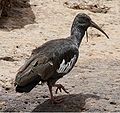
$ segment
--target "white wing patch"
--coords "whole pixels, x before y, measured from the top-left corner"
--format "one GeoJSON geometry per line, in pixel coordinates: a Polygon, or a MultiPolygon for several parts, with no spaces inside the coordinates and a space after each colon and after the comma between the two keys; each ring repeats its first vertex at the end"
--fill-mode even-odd
{"type": "Polygon", "coordinates": [[[65,59],[63,59],[62,63],[60,65],[59,69],[57,69],[57,72],[60,73],[67,73],[72,67],[77,57],[76,56],[75,54],[74,56],[70,61],[69,63],[68,61],[66,65],[65,63],[65,59]]]}

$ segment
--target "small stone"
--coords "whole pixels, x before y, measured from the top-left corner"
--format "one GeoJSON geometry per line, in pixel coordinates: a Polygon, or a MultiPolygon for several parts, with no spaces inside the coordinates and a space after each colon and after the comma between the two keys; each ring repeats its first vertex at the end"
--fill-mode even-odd
{"type": "Polygon", "coordinates": [[[97,44],[93,43],[90,45],[94,45],[93,46],[97,44]]]}
{"type": "Polygon", "coordinates": [[[4,105],[5,107],[5,102],[3,101],[2,103],[0,100],[0,111],[3,107],[4,105]]]}
{"type": "Polygon", "coordinates": [[[113,54],[113,52],[109,52],[109,54],[113,54]]]}
{"type": "Polygon", "coordinates": [[[38,101],[36,102],[39,104],[42,102],[38,101]]]}
{"type": "Polygon", "coordinates": [[[49,39],[46,38],[43,40],[47,41],[49,39]]]}
{"type": "Polygon", "coordinates": [[[38,5],[35,4],[34,6],[36,7],[38,5]]]}
{"type": "Polygon", "coordinates": [[[23,103],[28,104],[28,102],[26,101],[23,103]]]}
{"type": "Polygon", "coordinates": [[[36,98],[39,98],[37,95],[36,98]]]}
{"type": "Polygon", "coordinates": [[[108,110],[104,108],[104,111],[108,111],[108,110]]]}
{"type": "Polygon", "coordinates": [[[110,102],[110,104],[115,105],[116,105],[116,102],[110,102]]]}
{"type": "Polygon", "coordinates": [[[97,92],[93,92],[95,94],[99,94],[97,92]]]}
{"type": "Polygon", "coordinates": [[[75,86],[70,86],[73,88],[75,88],[75,86]]]}
{"type": "Polygon", "coordinates": [[[91,73],[92,71],[91,70],[87,71],[91,73]]]}
{"type": "Polygon", "coordinates": [[[12,86],[10,83],[11,82],[7,82],[1,86],[6,90],[10,90],[12,86]]]}
{"type": "Polygon", "coordinates": [[[44,98],[48,98],[48,96],[46,95],[41,96],[44,98]]]}
{"type": "Polygon", "coordinates": [[[98,37],[102,36],[100,34],[96,34],[97,38],[98,37]]]}
{"type": "Polygon", "coordinates": [[[16,46],[16,48],[19,48],[19,46],[16,46]]]}
{"type": "Polygon", "coordinates": [[[106,97],[103,99],[108,100],[110,99],[106,97]]]}

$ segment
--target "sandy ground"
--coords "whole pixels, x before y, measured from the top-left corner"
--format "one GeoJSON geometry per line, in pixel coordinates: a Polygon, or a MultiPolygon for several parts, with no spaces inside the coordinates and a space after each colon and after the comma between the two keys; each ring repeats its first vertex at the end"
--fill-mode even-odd
{"type": "Polygon", "coordinates": [[[0,21],[0,78],[0,111],[63,111],[85,111],[89,112],[98,111],[120,112],[120,40],[120,4],[120,0],[100,0],[96,2],[95,0],[91,0],[91,2],[96,3],[100,5],[104,5],[110,8],[107,13],[94,13],[88,10],[77,10],[68,8],[63,4],[68,0],[26,0],[27,5],[23,4],[12,9],[11,13],[9,18],[5,18],[0,21]],[[70,96],[64,93],[60,93],[55,96],[64,96],[64,102],[58,105],[51,105],[49,99],[49,92],[46,84],[42,86],[38,84],[29,94],[20,94],[15,92],[14,83],[15,76],[19,68],[29,56],[31,54],[31,50],[39,46],[45,42],[52,39],[60,38],[64,38],[70,35],[70,28],[75,15],[82,12],[87,14],[98,24],[106,31],[110,38],[109,40],[97,30],[91,28],[90,27],[88,31],[89,35],[89,42],[87,42],[85,36],[83,40],[80,49],[80,56],[75,67],[71,72],[61,79],[58,82],[63,84],[67,89],[70,93],[70,96]]]}

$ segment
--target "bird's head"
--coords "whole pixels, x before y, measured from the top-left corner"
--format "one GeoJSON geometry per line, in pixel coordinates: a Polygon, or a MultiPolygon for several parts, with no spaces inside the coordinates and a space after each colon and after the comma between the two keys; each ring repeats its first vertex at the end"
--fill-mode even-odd
{"type": "Polygon", "coordinates": [[[93,27],[99,30],[99,31],[101,31],[106,37],[109,38],[108,35],[95,22],[92,21],[92,19],[87,15],[83,13],[79,13],[75,18],[74,22],[75,22],[75,24],[77,24],[78,27],[80,27],[86,31],[87,31],[88,28],[90,27],[93,27]],[[77,22],[77,23],[76,23],[77,22]]]}

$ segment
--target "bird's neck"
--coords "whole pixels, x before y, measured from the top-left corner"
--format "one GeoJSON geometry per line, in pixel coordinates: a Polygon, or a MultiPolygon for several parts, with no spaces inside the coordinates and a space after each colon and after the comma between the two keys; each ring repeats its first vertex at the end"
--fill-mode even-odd
{"type": "Polygon", "coordinates": [[[85,34],[85,30],[86,31],[83,27],[78,24],[74,24],[74,22],[71,29],[71,38],[77,45],[79,47],[83,38],[85,34]]]}

